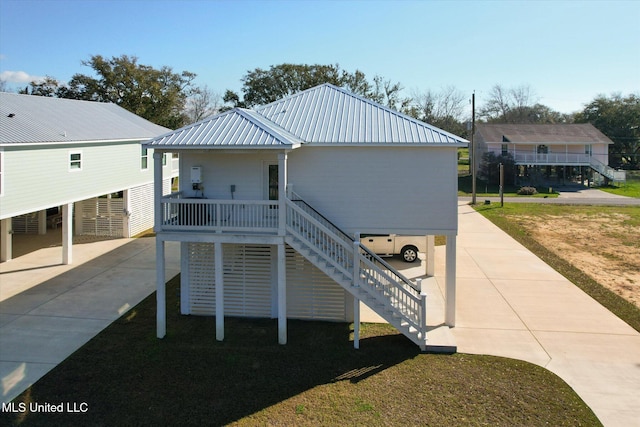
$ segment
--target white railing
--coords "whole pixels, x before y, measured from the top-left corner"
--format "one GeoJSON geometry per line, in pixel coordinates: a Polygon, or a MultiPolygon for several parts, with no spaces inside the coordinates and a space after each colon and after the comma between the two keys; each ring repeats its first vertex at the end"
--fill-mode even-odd
{"type": "Polygon", "coordinates": [[[353,274],[353,250],[351,241],[346,241],[343,237],[327,227],[292,201],[287,200],[287,227],[296,236],[302,239],[303,242],[309,246],[320,256],[327,262],[340,270],[343,275],[350,276],[353,274]]]}
{"type": "Polygon", "coordinates": [[[176,192],[169,196],[161,199],[161,221],[160,230],[165,231],[202,231],[225,232],[277,233],[278,227],[278,201],[254,201],[232,200],[198,199],[182,199],[176,192]]]}
{"type": "Polygon", "coordinates": [[[354,242],[340,229],[301,200],[287,200],[287,225],[289,232],[300,240],[327,264],[347,277],[353,278],[352,283],[372,296],[375,301],[387,310],[396,315],[405,322],[407,327],[412,327],[421,333],[424,341],[426,334],[426,298],[412,282],[394,269],[375,254],[358,242],[354,242]],[[356,261],[354,269],[354,258],[356,261]]]}
{"type": "Polygon", "coordinates": [[[567,153],[525,153],[517,152],[512,154],[516,163],[520,164],[541,165],[539,164],[558,165],[589,165],[591,156],[587,154],[567,153]]]}
{"type": "Polygon", "coordinates": [[[590,164],[592,168],[602,175],[616,182],[626,182],[626,172],[623,170],[616,170],[594,158],[592,158],[590,164]]]}

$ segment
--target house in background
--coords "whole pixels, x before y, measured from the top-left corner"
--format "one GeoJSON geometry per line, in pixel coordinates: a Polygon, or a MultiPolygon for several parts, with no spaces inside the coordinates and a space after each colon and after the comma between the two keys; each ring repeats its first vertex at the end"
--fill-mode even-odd
{"type": "Polygon", "coordinates": [[[157,172],[155,182],[157,258],[158,338],[166,334],[164,258],[164,242],[181,241],[181,313],[216,316],[216,339],[224,339],[224,316],[278,318],[279,343],[287,343],[286,323],[288,318],[354,321],[356,326],[354,346],[358,346],[360,300],[421,347],[428,348],[426,332],[426,298],[418,283],[412,282],[358,242],[360,234],[422,235],[428,244],[427,273],[433,274],[433,236],[446,235],[446,325],[455,325],[455,271],[457,220],[457,147],[466,146],[468,141],[329,84],[323,84],[254,110],[234,109],[153,139],[142,146],[155,150],[154,160],[159,171],[164,151],[180,153],[180,191],[164,197],[161,173],[157,172]]]}
{"type": "Polygon", "coordinates": [[[542,185],[551,183],[564,184],[572,181],[585,182],[608,180],[615,182],[625,182],[625,172],[616,170],[608,166],[609,159],[608,148],[613,142],[591,124],[477,124],[474,139],[478,145],[478,151],[480,155],[485,152],[492,152],[498,156],[510,154],[513,158],[517,167],[516,182],[529,185],[542,185]]]}
{"type": "MultiPolygon", "coordinates": [[[[12,259],[13,236],[21,234],[45,234],[56,228],[62,228],[63,263],[71,263],[72,235],[94,235],[118,237],[129,237],[153,227],[153,187],[154,167],[151,151],[140,147],[140,142],[169,131],[113,104],[6,93],[0,93],[0,179],[1,261],[12,259]]],[[[162,159],[159,167],[163,192],[171,193],[171,178],[177,176],[177,159],[173,162],[169,154],[162,159]]]]}

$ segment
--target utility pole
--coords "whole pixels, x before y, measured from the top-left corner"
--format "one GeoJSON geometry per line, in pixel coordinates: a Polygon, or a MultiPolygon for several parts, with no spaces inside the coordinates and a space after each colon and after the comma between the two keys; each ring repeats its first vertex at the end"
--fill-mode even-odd
{"type": "Polygon", "coordinates": [[[476,147],[474,142],[475,126],[475,91],[472,94],[472,115],[471,138],[471,161],[472,183],[472,204],[475,205],[476,203],[476,147]]]}

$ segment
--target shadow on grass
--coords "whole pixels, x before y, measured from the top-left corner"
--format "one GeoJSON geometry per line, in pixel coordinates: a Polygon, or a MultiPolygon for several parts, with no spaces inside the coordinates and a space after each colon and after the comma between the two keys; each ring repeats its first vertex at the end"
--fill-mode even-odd
{"type": "Polygon", "coordinates": [[[419,354],[419,348],[390,328],[389,335],[367,337],[365,326],[359,352],[353,349],[351,325],[344,323],[288,321],[288,345],[277,345],[277,320],[225,318],[225,342],[215,341],[215,319],[210,317],[179,316],[178,281],[176,277],[168,283],[167,336],[159,341],[155,336],[155,293],[110,326],[14,400],[15,405],[35,403],[86,405],[87,413],[54,413],[32,412],[0,414],[0,425],[224,425],[255,413],[319,385],[342,381],[358,382],[419,354]]]}

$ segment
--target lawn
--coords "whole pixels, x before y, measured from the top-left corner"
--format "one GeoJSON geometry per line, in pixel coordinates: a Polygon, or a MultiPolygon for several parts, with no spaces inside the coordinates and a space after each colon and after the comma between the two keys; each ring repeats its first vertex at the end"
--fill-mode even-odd
{"type": "Polygon", "coordinates": [[[527,203],[505,203],[504,208],[494,205],[479,205],[474,208],[481,213],[621,319],[640,332],[640,233],[640,206],[573,206],[527,203]]]}
{"type": "MultiPolygon", "coordinates": [[[[545,187],[537,187],[538,194],[531,196],[518,195],[517,192],[520,188],[520,186],[510,185],[505,185],[504,192],[504,197],[524,197],[553,198],[558,197],[558,193],[553,190],[553,188],[545,187]]],[[[495,184],[488,184],[478,178],[476,181],[476,193],[477,197],[499,197],[499,185],[495,184]]],[[[458,185],[458,196],[467,197],[472,196],[472,176],[460,174],[459,170],[458,185]]]]}
{"type": "Polygon", "coordinates": [[[629,197],[640,198],[640,171],[627,171],[627,179],[625,183],[613,185],[597,187],[602,190],[610,193],[629,197]]]}
{"type": "Polygon", "coordinates": [[[277,325],[275,320],[226,318],[226,338],[224,342],[215,341],[215,319],[210,317],[182,316],[178,314],[178,278],[168,283],[168,332],[163,341],[155,338],[155,293],[110,326],[17,398],[13,402],[86,403],[88,412],[68,414],[47,413],[0,413],[0,425],[46,426],[61,425],[245,425],[386,425],[554,426],[601,425],[593,413],[566,383],[545,369],[525,362],[495,357],[459,354],[451,355],[421,354],[417,347],[388,325],[363,324],[360,350],[353,350],[352,326],[346,323],[289,321],[287,346],[277,345],[277,325]]]}

